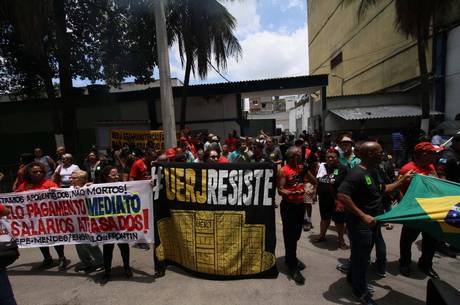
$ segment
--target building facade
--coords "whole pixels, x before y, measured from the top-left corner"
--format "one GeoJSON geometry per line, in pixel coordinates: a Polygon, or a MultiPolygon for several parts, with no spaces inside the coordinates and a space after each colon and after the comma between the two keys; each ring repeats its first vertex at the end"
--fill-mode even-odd
{"type": "MultiPolygon", "coordinates": [[[[395,26],[396,14],[396,0],[386,0],[378,1],[367,9],[363,15],[358,16],[360,1],[320,0],[308,0],[309,68],[311,74],[329,74],[327,97],[333,97],[322,115],[326,131],[343,130],[355,130],[357,123],[347,124],[346,119],[337,115],[340,111],[331,111],[331,109],[346,108],[350,109],[367,105],[381,107],[394,105],[395,94],[400,105],[411,106],[403,108],[409,112],[403,115],[411,116],[416,122],[421,115],[414,116],[415,112],[412,105],[420,105],[421,99],[419,59],[416,40],[399,32],[395,26]],[[373,94],[379,95],[374,99],[373,94]]],[[[449,14],[438,19],[435,29],[429,36],[426,51],[426,61],[428,67],[432,116],[431,127],[435,127],[442,120],[454,120],[456,116],[460,117],[460,108],[458,101],[460,97],[460,61],[459,57],[460,43],[460,1],[454,1],[449,14]]],[[[404,129],[415,124],[401,119],[399,124],[386,124],[386,119],[394,119],[396,114],[389,109],[384,116],[369,117],[367,121],[369,126],[385,126],[389,129],[404,129]],[[375,124],[368,120],[379,120],[375,124]]]]}

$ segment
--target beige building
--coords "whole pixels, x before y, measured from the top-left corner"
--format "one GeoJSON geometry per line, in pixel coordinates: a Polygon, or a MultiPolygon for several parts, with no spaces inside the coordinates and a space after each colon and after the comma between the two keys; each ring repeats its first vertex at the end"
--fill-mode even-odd
{"type": "MultiPolygon", "coordinates": [[[[358,13],[360,1],[344,0],[308,0],[309,70],[310,74],[328,74],[327,103],[321,115],[324,129],[330,132],[339,132],[345,130],[365,130],[367,134],[382,135],[388,134],[392,130],[402,130],[419,126],[420,111],[413,106],[420,106],[420,75],[416,40],[399,32],[395,26],[396,14],[395,0],[382,0],[367,9],[364,15],[358,17],[358,13]],[[396,100],[407,112],[396,112],[390,107],[396,100]],[[369,116],[358,119],[350,114],[359,110],[369,116]]],[[[436,32],[429,36],[426,52],[426,60],[429,74],[431,111],[431,128],[435,127],[442,119],[453,120],[460,111],[459,103],[460,91],[456,88],[460,87],[458,47],[460,42],[459,30],[460,18],[460,0],[452,6],[448,16],[442,16],[437,22],[436,32]]]]}
{"type": "MultiPolygon", "coordinates": [[[[359,1],[347,1],[329,0],[308,0],[309,64],[310,74],[329,74],[328,96],[372,93],[383,90],[387,90],[397,85],[401,85],[401,90],[414,85],[408,82],[418,77],[419,73],[416,41],[398,32],[394,27],[395,15],[395,6],[393,0],[377,1],[376,5],[369,8],[365,14],[358,19],[358,11],[359,1]]],[[[427,59],[431,58],[431,39],[427,53],[427,59]]],[[[428,60],[428,70],[431,70],[431,60],[428,60]]]]}

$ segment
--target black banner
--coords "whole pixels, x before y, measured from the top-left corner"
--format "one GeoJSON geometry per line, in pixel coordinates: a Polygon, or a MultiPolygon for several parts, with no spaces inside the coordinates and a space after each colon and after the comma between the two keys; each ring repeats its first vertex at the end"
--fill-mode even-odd
{"type": "Polygon", "coordinates": [[[155,253],[157,263],[178,265],[191,272],[209,278],[225,279],[253,277],[277,277],[275,250],[276,243],[275,226],[275,206],[276,170],[273,165],[260,163],[246,164],[202,164],[180,163],[163,163],[152,169],[155,222],[155,253]]]}

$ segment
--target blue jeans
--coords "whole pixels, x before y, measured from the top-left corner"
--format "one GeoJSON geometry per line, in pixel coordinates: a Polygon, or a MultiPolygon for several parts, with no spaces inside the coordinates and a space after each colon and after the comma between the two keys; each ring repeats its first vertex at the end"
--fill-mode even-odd
{"type": "Polygon", "coordinates": [[[367,283],[366,274],[372,248],[374,244],[375,228],[372,229],[352,224],[348,224],[348,230],[351,247],[350,267],[347,276],[347,280],[352,284],[353,292],[358,298],[367,293],[367,283]]]}
{"type": "Polygon", "coordinates": [[[387,263],[386,254],[386,246],[381,230],[381,225],[379,224],[372,230],[374,233],[374,239],[376,255],[376,259],[375,264],[379,272],[384,273],[386,272],[387,263]]]}
{"type": "Polygon", "coordinates": [[[14,296],[10,282],[5,268],[0,268],[0,304],[3,305],[17,305],[14,296]]]}

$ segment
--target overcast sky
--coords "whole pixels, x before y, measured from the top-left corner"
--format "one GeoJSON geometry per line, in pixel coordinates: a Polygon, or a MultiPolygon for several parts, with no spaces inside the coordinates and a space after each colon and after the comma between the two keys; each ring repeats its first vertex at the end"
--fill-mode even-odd
{"type": "MultiPolygon", "coordinates": [[[[230,59],[228,63],[227,71],[222,74],[231,81],[304,75],[308,74],[308,40],[307,21],[306,0],[249,0],[239,1],[222,1],[236,19],[237,23],[236,35],[242,47],[242,57],[237,61],[230,59]]],[[[183,80],[184,70],[181,66],[176,47],[173,47],[170,52],[171,72],[172,76],[183,80]]],[[[226,81],[216,73],[211,70],[206,80],[194,79],[190,82],[194,83],[223,82],[226,81]]]]}

